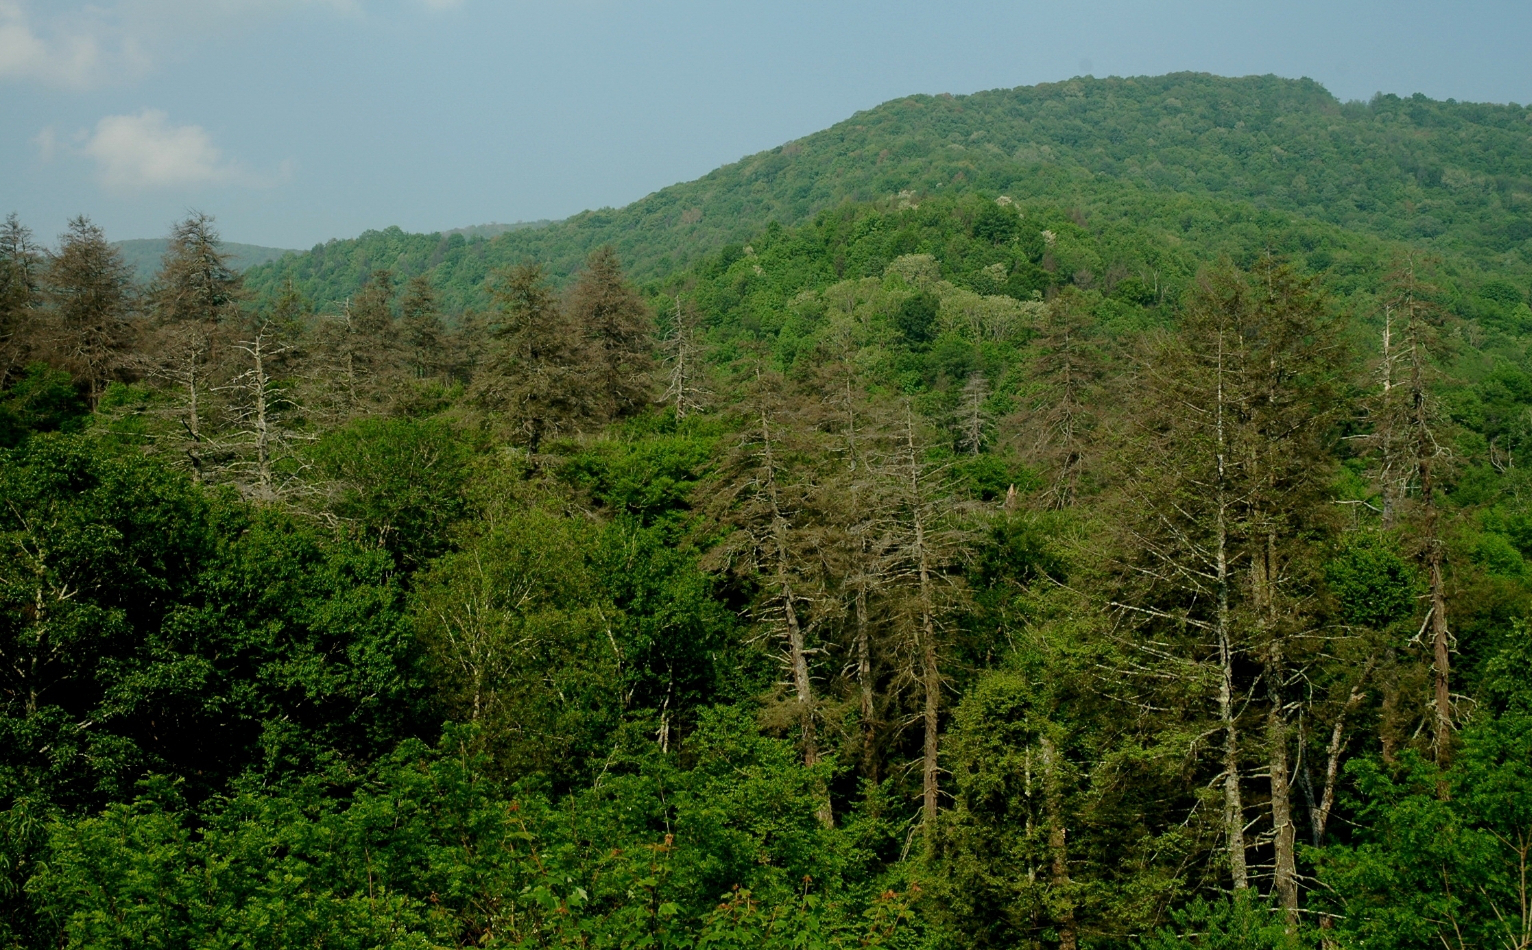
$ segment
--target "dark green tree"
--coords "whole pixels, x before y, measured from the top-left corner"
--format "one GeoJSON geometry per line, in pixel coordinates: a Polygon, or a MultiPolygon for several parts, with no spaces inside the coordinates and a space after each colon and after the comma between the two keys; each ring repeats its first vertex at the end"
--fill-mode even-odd
{"type": "Polygon", "coordinates": [[[592,252],[570,292],[567,305],[569,319],[585,334],[592,351],[594,396],[600,401],[599,412],[605,418],[623,418],[637,414],[649,405],[653,394],[654,330],[652,315],[623,273],[615,249],[609,245],[603,245],[592,252]]]}
{"type": "Polygon", "coordinates": [[[492,291],[497,307],[490,330],[490,352],[472,387],[475,400],[483,407],[506,418],[516,439],[536,456],[546,438],[579,429],[599,413],[599,400],[587,362],[588,351],[578,326],[558,303],[540,265],[522,264],[497,279],[492,291]]]}

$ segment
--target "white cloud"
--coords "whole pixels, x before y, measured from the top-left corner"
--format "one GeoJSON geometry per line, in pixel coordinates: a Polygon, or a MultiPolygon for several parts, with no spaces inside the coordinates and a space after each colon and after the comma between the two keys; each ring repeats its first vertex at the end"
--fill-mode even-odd
{"type": "Polygon", "coordinates": [[[85,136],[80,152],[97,162],[98,179],[105,188],[115,191],[134,191],[220,184],[259,186],[277,184],[276,180],[253,175],[236,162],[225,158],[205,129],[197,125],[173,125],[164,111],[146,109],[135,115],[108,116],[98,122],[93,132],[85,136]]]}
{"type": "MultiPolygon", "coordinates": [[[[191,36],[200,36],[248,27],[252,18],[279,17],[315,8],[346,16],[366,16],[369,8],[393,6],[373,0],[97,0],[0,0],[0,81],[20,80],[73,89],[85,89],[143,74],[191,36]]],[[[416,6],[433,11],[453,10],[461,6],[463,0],[412,0],[416,6]]]]}
{"type": "Polygon", "coordinates": [[[0,0],[0,79],[28,79],[51,85],[79,88],[91,85],[101,67],[103,56],[99,41],[87,31],[80,31],[47,40],[35,30],[24,8],[13,0],[0,0]]]}
{"type": "Polygon", "coordinates": [[[43,163],[52,162],[58,151],[58,142],[55,127],[49,126],[40,131],[31,141],[37,149],[39,158],[43,163]]]}

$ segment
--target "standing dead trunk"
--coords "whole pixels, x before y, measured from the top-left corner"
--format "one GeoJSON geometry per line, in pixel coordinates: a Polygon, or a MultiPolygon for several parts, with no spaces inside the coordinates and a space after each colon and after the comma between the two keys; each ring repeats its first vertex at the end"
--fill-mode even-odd
{"type": "Polygon", "coordinates": [[[1221,333],[1218,342],[1215,404],[1216,506],[1214,530],[1216,603],[1215,628],[1220,667],[1220,682],[1218,698],[1219,716],[1224,735],[1224,824],[1233,885],[1236,890],[1248,888],[1248,874],[1244,836],[1244,823],[1239,766],[1239,740],[1235,709],[1234,656],[1230,625],[1230,568],[1228,560],[1228,448],[1225,427],[1223,341],[1221,333]]]}
{"type": "Polygon", "coordinates": [[[1447,624],[1440,540],[1433,539],[1431,552],[1428,558],[1432,619],[1434,735],[1434,747],[1436,763],[1443,768],[1450,764],[1451,757],[1452,725],[1450,686],[1450,638],[1447,624]]]}
{"type": "MultiPolygon", "coordinates": [[[[776,462],[768,417],[763,409],[760,414],[763,464],[766,490],[771,512],[771,533],[775,564],[775,579],[787,630],[790,673],[794,690],[802,744],[804,764],[811,767],[818,764],[819,758],[815,726],[815,708],[805,635],[796,607],[788,540],[789,523],[782,510],[776,475],[776,462]]],[[[826,827],[833,825],[833,816],[827,790],[822,790],[822,801],[817,814],[821,823],[826,827]]]]}
{"type": "Polygon", "coordinates": [[[920,668],[919,676],[922,692],[923,755],[922,778],[924,832],[928,845],[933,841],[939,801],[939,727],[941,682],[930,547],[928,542],[926,518],[919,460],[915,444],[913,414],[906,406],[906,457],[913,536],[912,556],[918,579],[916,634],[919,640],[920,668]]]}
{"type": "Polygon", "coordinates": [[[1051,739],[1044,736],[1041,741],[1044,771],[1044,800],[1048,826],[1051,882],[1054,892],[1055,917],[1059,933],[1059,950],[1076,950],[1078,944],[1077,927],[1068,863],[1067,834],[1063,805],[1063,783],[1057,749],[1051,739]]]}
{"type": "MultiPolygon", "coordinates": [[[[1273,682],[1271,702],[1268,711],[1267,738],[1275,859],[1275,890],[1285,915],[1289,932],[1296,932],[1299,922],[1299,898],[1296,859],[1296,828],[1292,818],[1289,772],[1287,723],[1280,694],[1273,682]]],[[[1280,676],[1280,670],[1272,668],[1267,675],[1273,678],[1280,676]]]]}
{"type": "Polygon", "coordinates": [[[1410,365],[1409,392],[1409,417],[1423,520],[1424,561],[1428,573],[1433,680],[1433,749],[1437,765],[1444,767],[1451,762],[1452,718],[1450,684],[1450,638],[1445,593],[1444,570],[1445,553],[1435,496],[1434,463],[1440,452],[1432,426],[1432,417],[1427,380],[1426,317],[1432,307],[1424,298],[1411,261],[1396,278],[1401,284],[1400,304],[1406,320],[1410,365]]]}
{"type": "Polygon", "coordinates": [[[856,620],[855,646],[857,655],[857,675],[859,690],[859,712],[862,735],[862,773],[874,782],[878,781],[876,746],[875,700],[871,655],[869,623],[865,585],[855,592],[854,601],[856,620]]]}

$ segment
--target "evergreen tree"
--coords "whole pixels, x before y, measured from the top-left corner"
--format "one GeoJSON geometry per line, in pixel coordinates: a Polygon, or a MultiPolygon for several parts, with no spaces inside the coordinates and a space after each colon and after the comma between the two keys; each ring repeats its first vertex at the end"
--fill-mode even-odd
{"type": "Polygon", "coordinates": [[[400,301],[400,331],[408,365],[413,376],[418,379],[444,379],[452,363],[451,355],[448,351],[448,336],[441,315],[437,295],[428,277],[418,274],[407,282],[400,301]]]}
{"type": "Polygon", "coordinates": [[[104,232],[83,215],[70,220],[67,231],[61,236],[59,250],[49,258],[44,287],[51,308],[48,352],[82,384],[93,412],[108,384],[129,374],[130,356],[136,330],[130,319],[134,305],[130,272],[119,251],[107,242],[104,232]]]}
{"type": "Polygon", "coordinates": [[[591,347],[593,397],[599,401],[599,414],[605,418],[624,418],[639,413],[649,404],[652,392],[653,350],[653,321],[650,312],[623,274],[615,249],[604,244],[590,254],[570,293],[567,306],[568,318],[583,332],[591,347]]]}
{"type": "Polygon", "coordinates": [[[577,326],[558,303],[539,265],[526,264],[515,267],[496,282],[493,292],[497,307],[490,330],[491,341],[485,367],[474,380],[473,395],[481,406],[506,418],[517,438],[535,456],[546,438],[577,429],[591,419],[598,401],[584,363],[587,351],[577,326]]]}
{"type": "Polygon", "coordinates": [[[239,318],[239,305],[243,295],[241,278],[232,271],[211,217],[196,211],[173,226],[166,254],[147,298],[154,321],[151,350],[141,355],[147,374],[170,387],[171,412],[184,435],[183,448],[194,482],[204,479],[209,446],[215,441],[210,398],[219,373],[225,337],[239,318]]]}
{"type": "Polygon", "coordinates": [[[44,255],[34,241],[30,230],[21,224],[16,214],[11,212],[0,227],[0,389],[4,389],[26,364],[35,345],[37,311],[42,302],[41,281],[44,269],[44,255]]]}
{"type": "Polygon", "coordinates": [[[1264,734],[1274,889],[1292,928],[1298,921],[1298,880],[1290,773],[1290,716],[1315,648],[1318,573],[1316,542],[1332,529],[1328,499],[1337,399],[1332,376],[1344,361],[1330,340],[1322,307],[1307,283],[1289,268],[1264,259],[1252,276],[1221,270],[1203,277],[1192,296],[1179,334],[1160,342],[1139,385],[1143,408],[1123,471],[1123,583],[1117,606],[1144,623],[1143,641],[1129,646],[1152,657],[1152,675],[1166,678],[1155,690],[1177,691],[1198,683],[1210,689],[1215,723],[1204,728],[1222,735],[1218,782],[1223,792],[1223,864],[1235,891],[1251,886],[1244,772],[1261,745],[1248,741],[1247,730],[1264,734]],[[1265,717],[1252,716],[1262,699],[1265,717]]]}

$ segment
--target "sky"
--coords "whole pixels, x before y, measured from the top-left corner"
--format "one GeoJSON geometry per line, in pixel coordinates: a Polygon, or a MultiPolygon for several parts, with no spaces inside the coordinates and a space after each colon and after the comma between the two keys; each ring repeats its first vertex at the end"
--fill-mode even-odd
{"type": "Polygon", "coordinates": [[[1183,70],[1314,78],[1343,100],[1369,98],[1377,91],[1499,103],[1532,101],[1532,3],[1489,1],[1212,0],[997,2],[648,0],[0,0],[0,214],[13,211],[47,244],[78,214],[90,215],[113,240],[161,236],[191,209],[213,214],[226,241],[295,248],[395,225],[420,233],[481,223],[562,218],[588,208],[622,205],[755,152],[807,135],[890,99],[914,93],[965,93],[1094,75],[1150,75],[1183,70]]]}

